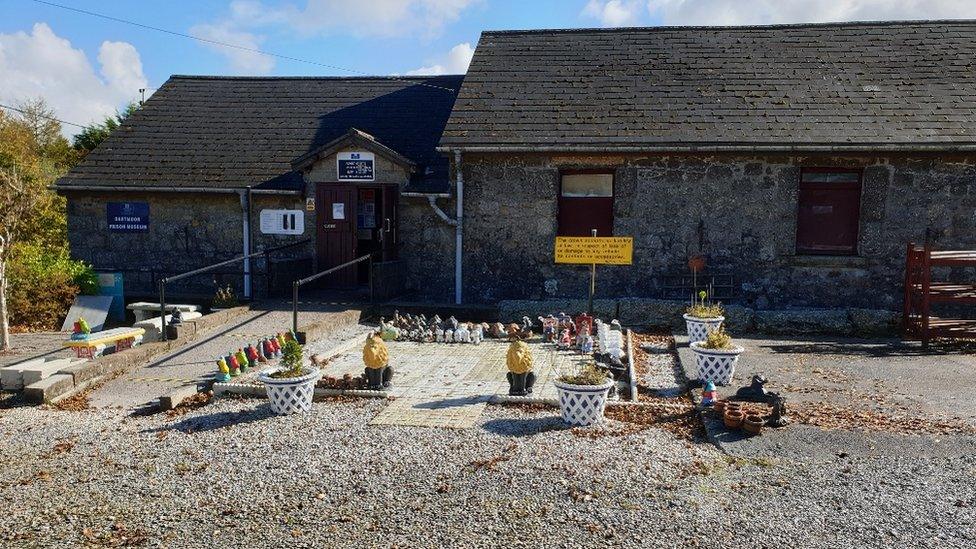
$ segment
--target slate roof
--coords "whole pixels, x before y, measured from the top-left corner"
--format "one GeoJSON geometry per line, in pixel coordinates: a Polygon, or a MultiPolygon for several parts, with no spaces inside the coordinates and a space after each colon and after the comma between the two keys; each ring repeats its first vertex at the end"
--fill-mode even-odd
{"type": "Polygon", "coordinates": [[[441,147],[492,150],[803,150],[976,149],[976,21],[940,21],[816,24],[738,27],[673,27],[483,32],[441,142],[441,147]]]}
{"type": "Polygon", "coordinates": [[[439,192],[448,188],[448,160],[435,149],[461,82],[462,76],[337,78],[321,77],[235,77],[173,76],[146,101],[145,105],[58,183],[58,188],[86,185],[160,186],[230,188],[302,189],[301,174],[292,170],[292,161],[345,135],[352,127],[372,135],[376,141],[418,164],[411,190],[439,192]]]}

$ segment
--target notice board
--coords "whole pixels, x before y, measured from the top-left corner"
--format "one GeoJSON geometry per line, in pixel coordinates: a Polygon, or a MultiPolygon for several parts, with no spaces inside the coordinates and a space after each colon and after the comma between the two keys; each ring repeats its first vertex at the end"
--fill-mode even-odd
{"type": "Polygon", "coordinates": [[[631,265],[633,261],[633,237],[556,237],[555,248],[555,263],[569,264],[600,265],[631,265]]]}

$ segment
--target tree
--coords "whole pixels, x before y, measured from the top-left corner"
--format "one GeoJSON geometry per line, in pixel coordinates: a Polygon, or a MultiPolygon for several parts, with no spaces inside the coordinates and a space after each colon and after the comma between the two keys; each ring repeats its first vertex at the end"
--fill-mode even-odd
{"type": "Polygon", "coordinates": [[[74,155],[64,155],[68,143],[61,134],[60,124],[53,118],[53,114],[41,99],[20,104],[21,113],[13,117],[0,112],[0,351],[10,349],[7,293],[10,283],[7,273],[13,247],[20,240],[32,240],[43,245],[64,245],[63,212],[63,200],[46,188],[70,165],[74,155]]]}
{"type": "Polygon", "coordinates": [[[73,140],[73,147],[83,157],[105,140],[114,131],[121,125],[126,118],[139,109],[139,103],[132,102],[128,104],[124,110],[115,114],[114,116],[108,116],[100,123],[94,123],[85,127],[81,132],[76,135],[73,140]]]}

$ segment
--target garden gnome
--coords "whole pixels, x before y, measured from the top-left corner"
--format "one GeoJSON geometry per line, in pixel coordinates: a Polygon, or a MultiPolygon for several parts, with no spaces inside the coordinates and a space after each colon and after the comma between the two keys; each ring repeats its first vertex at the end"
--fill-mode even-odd
{"type": "Polygon", "coordinates": [[[557,345],[558,349],[563,350],[567,350],[571,347],[572,343],[572,339],[568,328],[564,328],[561,333],[557,345]]]}
{"type": "Polygon", "coordinates": [[[221,358],[217,360],[218,369],[218,373],[215,377],[215,382],[226,382],[230,381],[231,377],[230,370],[225,359],[221,358]]]}
{"type": "Polygon", "coordinates": [[[583,336],[582,341],[580,345],[580,350],[581,354],[592,354],[594,346],[594,341],[592,336],[588,333],[583,336]]]}
{"type": "Polygon", "coordinates": [[[236,359],[242,372],[246,372],[249,367],[249,359],[240,347],[235,355],[236,359]]]}
{"type": "Polygon", "coordinates": [[[484,337],[484,329],[482,324],[475,324],[471,331],[471,343],[476,345],[480,344],[484,337]]]}
{"type": "Polygon", "coordinates": [[[241,374],[239,363],[235,355],[232,353],[224,360],[228,365],[230,369],[230,374],[233,378],[241,374]]]}
{"type": "Polygon", "coordinates": [[[703,385],[702,400],[701,404],[704,407],[712,406],[717,398],[717,392],[716,387],[713,381],[708,381],[703,385]]]}
{"type": "Polygon", "coordinates": [[[507,378],[510,385],[509,395],[514,396],[525,396],[531,393],[536,377],[532,371],[533,363],[533,357],[527,343],[519,340],[513,340],[507,352],[506,360],[508,369],[507,378]]]}
{"type": "Polygon", "coordinates": [[[435,329],[435,341],[439,343],[443,343],[445,340],[445,333],[443,329],[439,327],[435,329]]]}
{"type": "Polygon", "coordinates": [[[363,359],[366,367],[365,372],[367,380],[367,387],[371,390],[381,390],[390,386],[391,380],[393,373],[392,368],[388,365],[389,359],[389,355],[388,350],[382,338],[378,335],[374,334],[368,338],[363,349],[363,359]]]}
{"type": "Polygon", "coordinates": [[[470,332],[466,324],[461,324],[457,329],[455,333],[455,340],[459,343],[470,343],[470,332]]]}
{"type": "Polygon", "coordinates": [[[256,349],[253,344],[252,344],[247,347],[245,351],[248,358],[249,363],[249,367],[254,368],[258,366],[258,353],[256,349]]]}

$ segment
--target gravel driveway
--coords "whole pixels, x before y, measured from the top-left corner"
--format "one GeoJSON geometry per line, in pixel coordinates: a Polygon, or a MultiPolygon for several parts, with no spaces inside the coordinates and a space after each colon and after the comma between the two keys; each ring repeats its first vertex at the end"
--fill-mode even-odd
{"type": "Polygon", "coordinates": [[[184,547],[235,547],[286,544],[303,547],[565,546],[596,545],[628,546],[971,547],[976,541],[976,503],[972,488],[976,460],[971,453],[953,457],[821,456],[815,459],[732,458],[706,443],[683,440],[662,429],[619,430],[613,422],[605,432],[616,436],[583,436],[562,426],[552,409],[536,411],[491,406],[474,429],[459,430],[365,425],[385,404],[370,400],[320,402],[307,416],[273,417],[264,401],[222,399],[179,417],[127,415],[112,409],[65,412],[34,408],[0,410],[0,544],[5,547],[116,545],[184,547]]]}

